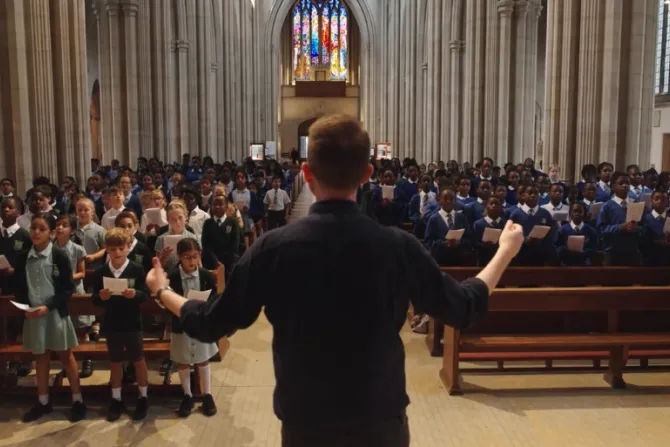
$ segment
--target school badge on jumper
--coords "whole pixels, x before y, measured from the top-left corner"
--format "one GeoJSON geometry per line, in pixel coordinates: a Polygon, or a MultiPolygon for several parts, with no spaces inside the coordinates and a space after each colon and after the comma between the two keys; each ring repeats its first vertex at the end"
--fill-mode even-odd
{"type": "Polygon", "coordinates": [[[541,221],[541,222],[544,226],[547,222],[547,219],[546,218],[542,218],[541,221]]]}
{"type": "Polygon", "coordinates": [[[16,250],[18,251],[23,249],[23,245],[24,245],[23,241],[17,240],[15,241],[14,242],[14,250],[16,250]]]}
{"type": "Polygon", "coordinates": [[[135,279],[128,279],[128,288],[131,289],[135,287],[135,279]]]}
{"type": "Polygon", "coordinates": [[[141,255],[135,255],[134,258],[135,262],[139,264],[142,264],[143,262],[143,256],[141,255]]]}
{"type": "Polygon", "coordinates": [[[230,234],[232,230],[232,226],[227,226],[226,229],[226,234],[230,234]]]}
{"type": "Polygon", "coordinates": [[[57,266],[55,264],[53,267],[52,274],[54,277],[58,277],[60,276],[60,272],[57,266]]]}

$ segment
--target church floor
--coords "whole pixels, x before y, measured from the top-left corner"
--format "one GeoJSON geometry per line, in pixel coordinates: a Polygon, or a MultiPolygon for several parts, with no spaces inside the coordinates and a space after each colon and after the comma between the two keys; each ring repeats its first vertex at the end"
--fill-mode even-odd
{"type": "MultiPolygon", "coordinates": [[[[408,389],[412,403],[408,409],[413,447],[472,446],[670,446],[670,373],[638,373],[624,375],[630,385],[627,390],[617,391],[607,388],[599,374],[509,375],[465,375],[465,396],[449,398],[438,377],[441,359],[429,358],[422,336],[405,330],[402,335],[406,345],[408,389]]],[[[173,446],[280,446],[280,425],[272,412],[273,369],[270,349],[271,327],[262,317],[250,330],[238,332],[231,341],[231,347],[223,362],[213,366],[213,391],[219,411],[215,417],[207,418],[196,412],[186,420],[177,419],[173,411],[178,405],[178,400],[152,398],[149,416],[143,423],[133,423],[126,417],[113,424],[104,421],[106,401],[89,401],[89,420],[73,425],[66,421],[63,407],[57,407],[54,413],[38,424],[24,425],[18,420],[32,400],[0,397],[0,446],[58,447],[152,446],[168,447],[173,446]]],[[[103,384],[108,377],[101,371],[97,376],[103,384]]]]}

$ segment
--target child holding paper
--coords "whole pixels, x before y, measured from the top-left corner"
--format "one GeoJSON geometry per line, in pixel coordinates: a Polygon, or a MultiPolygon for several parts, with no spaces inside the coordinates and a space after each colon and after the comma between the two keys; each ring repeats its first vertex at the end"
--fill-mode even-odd
{"type": "Polygon", "coordinates": [[[558,255],[562,265],[571,266],[582,266],[591,265],[591,258],[596,252],[598,248],[599,238],[597,231],[585,222],[586,212],[585,206],[581,203],[575,203],[570,206],[570,222],[561,226],[557,236],[556,246],[558,255]]]}
{"type": "Polygon", "coordinates": [[[203,265],[213,271],[219,263],[224,265],[226,278],[230,275],[239,257],[239,252],[242,226],[238,222],[236,216],[236,210],[232,204],[228,204],[225,197],[215,197],[211,210],[213,216],[204,224],[202,239],[202,245],[204,248],[203,265]]]}
{"type": "Polygon", "coordinates": [[[152,267],[152,256],[145,242],[143,242],[137,235],[142,235],[138,230],[139,222],[135,214],[129,211],[124,211],[116,217],[115,222],[116,227],[123,229],[133,238],[128,256],[129,259],[142,266],[145,272],[148,273],[152,267]]]}
{"type": "Polygon", "coordinates": [[[639,222],[628,221],[628,208],[634,204],[628,203],[627,199],[630,185],[630,181],[626,173],[616,172],[612,177],[614,196],[604,204],[600,210],[597,220],[597,229],[602,236],[604,256],[603,264],[607,266],[640,266],[640,254],[638,246],[643,227],[639,222]]]}
{"type": "Polygon", "coordinates": [[[507,219],[504,215],[502,206],[498,197],[492,197],[487,201],[486,208],[486,215],[474,223],[473,230],[473,238],[477,255],[477,262],[479,266],[486,266],[496,253],[498,246],[498,239],[506,223],[507,219]]]}
{"type": "Polygon", "coordinates": [[[256,202],[256,195],[247,188],[247,176],[244,170],[239,170],[235,175],[236,184],[235,185],[235,189],[229,193],[228,200],[236,204],[236,206],[240,209],[245,225],[244,231],[246,232],[251,231],[254,226],[254,217],[257,212],[253,207],[256,202]]]}
{"type": "MultiPolygon", "coordinates": [[[[194,407],[190,376],[190,366],[197,365],[203,394],[202,411],[207,417],[216,414],[217,410],[211,391],[211,373],[209,361],[218,351],[216,343],[203,343],[191,338],[182,331],[179,317],[172,316],[172,336],[170,344],[170,358],[176,365],[184,393],[182,401],[177,413],[182,418],[188,417],[194,407]]],[[[170,286],[177,293],[190,299],[203,299],[203,296],[195,297],[193,291],[207,292],[207,301],[216,299],[216,281],[209,271],[199,267],[201,260],[201,249],[197,241],[193,239],[182,239],[177,246],[177,252],[180,263],[179,267],[169,274],[170,286]]]]}
{"type": "Polygon", "coordinates": [[[662,191],[656,191],[651,197],[652,212],[646,213],[643,219],[644,233],[644,243],[641,245],[642,249],[643,261],[645,266],[670,266],[670,220],[667,213],[668,194],[662,191]]]}
{"type": "MultiPolygon", "coordinates": [[[[426,222],[425,218],[427,209],[430,203],[434,203],[435,201],[436,194],[430,190],[432,180],[431,175],[425,174],[421,176],[419,183],[419,193],[415,194],[410,202],[409,211],[410,220],[413,224],[415,236],[420,239],[424,236],[426,227],[426,222]]],[[[468,191],[469,189],[469,181],[468,183],[468,191]]]]}
{"type": "Polygon", "coordinates": [[[557,228],[559,228],[569,217],[569,207],[563,203],[564,191],[564,186],[560,183],[555,183],[551,185],[549,192],[550,202],[541,207],[545,209],[551,214],[557,228]]]}
{"type": "Polygon", "coordinates": [[[554,258],[553,240],[554,236],[552,215],[546,209],[542,208],[538,205],[539,194],[537,186],[532,185],[525,188],[523,195],[523,204],[519,207],[511,214],[510,219],[523,227],[524,235],[526,239],[515,261],[515,265],[530,266],[542,266],[554,258]]]}
{"type": "Polygon", "coordinates": [[[167,219],[167,215],[165,209],[166,203],[166,199],[163,191],[159,189],[151,191],[151,207],[145,210],[141,218],[140,231],[145,234],[150,233],[156,234],[160,228],[168,224],[167,219]]]}
{"type": "Polygon", "coordinates": [[[107,194],[109,202],[109,208],[103,216],[101,222],[104,229],[108,230],[115,227],[115,217],[125,209],[124,202],[125,195],[121,189],[115,186],[114,186],[110,188],[107,194]]]}
{"type": "Polygon", "coordinates": [[[33,247],[22,259],[15,273],[16,285],[15,297],[17,302],[30,306],[32,310],[26,311],[23,329],[23,348],[36,355],[38,403],[24,415],[23,422],[32,422],[53,411],[49,398],[49,366],[52,351],[57,353],[66,372],[72,393],[73,404],[70,419],[74,422],[85,419],[86,409],[81,394],[78,368],[72,349],[78,345],[76,333],[69,315],[68,302],[74,290],[72,272],[67,254],[52,243],[51,238],[56,224],[52,216],[37,214],[32,217],[30,232],[33,247]]]}
{"type": "Polygon", "coordinates": [[[517,189],[519,185],[520,179],[519,173],[515,170],[512,170],[507,173],[507,185],[506,196],[505,201],[512,206],[518,206],[517,193],[517,189]]]}
{"type": "Polygon", "coordinates": [[[491,195],[491,183],[485,179],[480,179],[477,185],[476,193],[478,198],[464,208],[463,213],[466,218],[469,226],[473,225],[478,220],[482,218],[485,209],[485,205],[491,195]]]}
{"type": "Polygon", "coordinates": [[[93,301],[95,305],[104,308],[103,331],[106,336],[110,361],[112,398],[108,411],[107,420],[111,422],[118,420],[122,413],[126,411],[121,394],[123,361],[129,361],[134,364],[140,396],[137,402],[133,419],[141,420],[146,417],[148,409],[147,391],[148,387],[147,368],[143,353],[143,343],[141,305],[148,300],[149,294],[145,284],[145,275],[142,266],[129,260],[128,256],[133,239],[125,229],[113,228],[105,235],[105,242],[109,259],[109,263],[96,270],[93,280],[93,301]],[[105,283],[110,284],[110,279],[123,280],[122,290],[111,290],[105,283]]]}
{"type": "Polygon", "coordinates": [[[400,224],[403,220],[402,216],[403,210],[406,210],[400,202],[396,199],[397,193],[395,183],[395,176],[392,170],[386,170],[383,175],[382,180],[382,185],[375,187],[372,195],[374,214],[380,224],[386,226],[395,226],[400,224]],[[384,189],[392,192],[392,197],[389,198],[389,193],[384,193],[384,189]]]}
{"type": "MultiPolygon", "coordinates": [[[[452,190],[446,189],[440,193],[440,202],[441,210],[431,216],[428,222],[424,239],[425,244],[438,264],[442,266],[453,266],[462,265],[464,251],[467,245],[469,236],[468,223],[463,213],[459,213],[454,209],[455,201],[455,194],[452,190]],[[446,239],[450,231],[455,232],[453,239],[446,239]],[[457,232],[461,235],[456,236],[457,232]]],[[[483,180],[479,183],[487,183],[489,183],[483,180]]]]}
{"type": "Polygon", "coordinates": [[[164,268],[169,271],[177,266],[178,261],[174,247],[176,247],[174,240],[186,238],[192,238],[197,240],[197,236],[193,233],[189,232],[186,228],[187,211],[185,205],[180,201],[173,201],[167,208],[167,215],[169,228],[167,232],[159,236],[156,242],[155,247],[156,252],[164,268]]]}
{"type": "Polygon", "coordinates": [[[643,178],[642,174],[638,165],[633,164],[626,167],[627,174],[630,180],[630,188],[628,194],[628,198],[633,202],[637,202],[643,199],[643,194],[651,194],[653,191],[642,184],[643,178]]]}

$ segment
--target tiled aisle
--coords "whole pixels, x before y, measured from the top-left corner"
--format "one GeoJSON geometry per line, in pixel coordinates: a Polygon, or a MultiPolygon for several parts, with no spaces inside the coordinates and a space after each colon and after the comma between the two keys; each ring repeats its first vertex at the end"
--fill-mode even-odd
{"type": "MultiPolygon", "coordinates": [[[[615,392],[604,385],[599,374],[569,375],[506,376],[468,375],[466,388],[477,391],[461,397],[448,397],[438,378],[440,359],[429,358],[422,337],[406,330],[403,335],[407,351],[408,388],[412,403],[409,409],[413,446],[421,447],[472,446],[664,446],[670,444],[670,373],[628,374],[630,384],[646,386],[615,392]]],[[[78,447],[133,446],[226,446],[280,446],[279,424],[272,412],[273,369],[270,349],[271,329],[266,320],[262,317],[251,329],[239,332],[231,339],[231,348],[223,362],[214,366],[214,392],[219,410],[216,416],[208,419],[197,413],[182,422],[172,413],[178,402],[153,400],[149,418],[144,423],[134,424],[126,418],[112,425],[104,421],[104,401],[96,402],[88,420],[75,425],[65,421],[60,409],[44,422],[25,426],[18,421],[25,408],[0,397],[0,446],[53,447],[70,445],[78,447]]]]}

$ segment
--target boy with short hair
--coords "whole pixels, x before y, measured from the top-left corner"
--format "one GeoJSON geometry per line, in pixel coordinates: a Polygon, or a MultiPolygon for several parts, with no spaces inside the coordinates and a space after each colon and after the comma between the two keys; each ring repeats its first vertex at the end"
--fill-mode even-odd
{"type": "Polygon", "coordinates": [[[585,266],[591,264],[591,258],[596,252],[598,248],[599,238],[597,231],[591,226],[584,221],[587,216],[586,207],[581,203],[575,203],[570,206],[570,222],[561,226],[557,236],[556,246],[558,255],[562,265],[569,266],[585,266]],[[569,248],[568,241],[571,236],[584,236],[584,244],[583,251],[574,251],[569,248]]]}
{"type": "Polygon", "coordinates": [[[122,413],[126,411],[121,394],[123,361],[129,361],[134,364],[140,396],[132,419],[141,420],[146,417],[148,409],[147,389],[148,385],[146,361],[144,361],[141,306],[150,297],[145,282],[145,274],[142,266],[131,261],[127,258],[132,242],[132,236],[123,228],[111,228],[105,236],[105,244],[109,260],[107,264],[99,268],[93,276],[93,301],[95,305],[105,309],[102,330],[106,337],[110,360],[112,399],[108,412],[107,420],[111,422],[118,420],[122,413]],[[114,291],[104,288],[104,278],[127,279],[128,287],[122,291],[114,291]]]}
{"type": "Polygon", "coordinates": [[[552,259],[554,254],[553,243],[554,231],[552,223],[552,216],[547,210],[539,206],[539,192],[536,186],[532,185],[525,188],[523,195],[523,204],[520,206],[511,214],[510,219],[523,227],[524,235],[526,239],[515,261],[517,265],[531,266],[535,265],[540,266],[544,265],[552,259]],[[547,226],[552,228],[546,236],[542,239],[536,239],[529,236],[535,226],[547,226]]]}
{"type": "Polygon", "coordinates": [[[485,205],[491,195],[491,183],[487,180],[481,179],[477,184],[477,188],[476,192],[477,196],[476,200],[469,204],[464,208],[463,213],[467,219],[469,226],[473,225],[478,220],[482,218],[485,209],[485,205]]]}
{"type": "Polygon", "coordinates": [[[488,242],[483,242],[483,238],[486,228],[490,228],[499,230],[503,230],[506,224],[507,218],[504,214],[504,210],[498,197],[490,197],[486,204],[486,215],[474,223],[473,228],[473,241],[475,249],[477,253],[477,265],[482,266],[486,266],[494,256],[498,247],[498,243],[488,242]]]}
{"type": "Polygon", "coordinates": [[[651,199],[652,211],[643,217],[644,237],[642,248],[643,261],[645,266],[670,266],[670,233],[666,232],[665,227],[668,217],[667,209],[668,199],[668,193],[661,191],[655,191],[651,199]]]}
{"type": "Polygon", "coordinates": [[[599,180],[596,184],[596,202],[607,202],[612,198],[613,194],[612,188],[610,184],[611,180],[612,180],[613,166],[610,162],[603,162],[598,165],[599,180]]]}
{"type": "Polygon", "coordinates": [[[125,196],[122,189],[116,186],[109,187],[107,194],[109,208],[104,214],[101,220],[101,224],[105,230],[109,230],[115,227],[115,222],[116,216],[122,212],[125,208],[124,203],[125,196]]]}
{"type": "Polygon", "coordinates": [[[199,205],[199,193],[194,189],[187,186],[181,192],[181,196],[186,206],[188,213],[187,223],[193,230],[197,236],[201,236],[205,221],[210,218],[209,214],[201,209],[199,205]]]}
{"type": "Polygon", "coordinates": [[[278,175],[275,175],[272,180],[272,189],[271,189],[265,193],[264,202],[267,218],[268,230],[279,228],[286,225],[290,208],[289,206],[291,201],[286,191],[281,189],[282,177],[278,175]]]}
{"type": "Polygon", "coordinates": [[[410,220],[413,224],[414,232],[415,236],[420,239],[424,237],[426,226],[426,212],[430,204],[435,202],[436,194],[431,191],[432,178],[429,174],[425,174],[420,177],[419,188],[419,192],[412,197],[409,208],[409,216],[410,220]]]}
{"type": "Polygon", "coordinates": [[[538,190],[539,194],[538,199],[538,205],[543,206],[550,202],[549,191],[552,184],[547,174],[542,173],[537,176],[536,183],[538,190]]]}
{"type": "Polygon", "coordinates": [[[458,209],[464,209],[468,205],[476,201],[476,197],[470,197],[471,181],[467,176],[458,176],[454,179],[455,181],[455,185],[457,189],[456,200],[457,198],[456,207],[458,209]]]}
{"type": "Polygon", "coordinates": [[[628,194],[628,198],[634,202],[640,201],[643,194],[650,194],[654,191],[644,186],[643,182],[643,178],[642,174],[638,165],[633,164],[626,167],[626,172],[629,177],[630,181],[630,188],[628,194]]]}
{"type": "Polygon", "coordinates": [[[462,264],[464,251],[468,243],[469,235],[468,221],[462,213],[456,212],[454,207],[455,203],[455,193],[449,189],[444,189],[440,195],[440,211],[432,215],[428,222],[424,238],[424,243],[440,266],[454,266],[462,264]],[[446,236],[450,230],[465,230],[465,233],[460,241],[446,240],[446,236]]]}
{"type": "Polygon", "coordinates": [[[45,194],[48,190],[50,196],[50,189],[44,185],[42,185],[32,189],[28,197],[28,211],[18,217],[16,223],[22,228],[27,231],[30,229],[32,217],[36,214],[45,213],[50,215],[50,198],[45,194]]]}
{"type": "MultiPolygon", "coordinates": [[[[549,194],[550,202],[542,206],[542,208],[546,209],[551,215],[553,219],[556,214],[565,214],[567,219],[569,215],[569,210],[567,206],[563,204],[564,190],[562,183],[555,183],[550,186],[549,194]]],[[[564,221],[556,221],[556,227],[560,228],[564,221]]]]}
{"type": "Polygon", "coordinates": [[[14,181],[9,178],[3,178],[0,182],[0,201],[10,197],[14,197],[14,181]]]}

